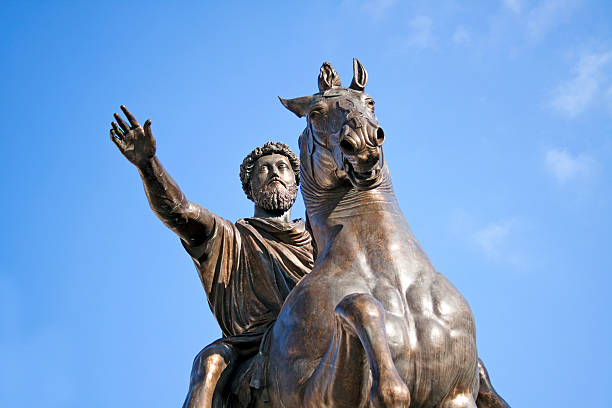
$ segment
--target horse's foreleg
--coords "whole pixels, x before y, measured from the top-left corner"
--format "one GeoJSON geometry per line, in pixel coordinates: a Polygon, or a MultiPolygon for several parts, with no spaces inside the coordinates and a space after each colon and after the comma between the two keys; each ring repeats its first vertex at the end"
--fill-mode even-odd
{"type": "Polygon", "coordinates": [[[345,297],[338,305],[335,312],[354,330],[364,348],[372,375],[372,386],[370,390],[370,401],[374,407],[404,407],[408,408],[410,401],[410,394],[408,388],[398,373],[392,358],[388,345],[384,320],[385,312],[381,304],[372,296],[365,294],[354,294],[345,297]]]}
{"type": "Polygon", "coordinates": [[[497,394],[490,381],[488,373],[483,362],[479,358],[478,365],[480,385],[476,402],[477,408],[510,408],[504,399],[497,394]]]}
{"type": "Polygon", "coordinates": [[[353,294],[345,297],[337,306],[334,313],[336,323],[328,351],[310,380],[306,392],[307,406],[344,407],[364,407],[368,401],[366,395],[369,378],[365,363],[369,365],[372,380],[369,398],[370,406],[378,408],[397,407],[408,407],[410,400],[409,390],[397,372],[387,342],[384,319],[384,310],[379,302],[368,294],[353,294]]]}

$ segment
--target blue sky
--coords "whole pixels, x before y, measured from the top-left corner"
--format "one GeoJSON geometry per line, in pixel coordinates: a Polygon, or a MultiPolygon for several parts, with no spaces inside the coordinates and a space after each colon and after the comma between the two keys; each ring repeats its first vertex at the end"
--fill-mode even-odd
{"type": "MultiPolygon", "coordinates": [[[[241,191],[237,167],[250,149],[269,140],[285,141],[294,148],[305,122],[284,109],[275,96],[296,97],[314,93],[320,63],[330,60],[346,84],[350,83],[353,57],[358,57],[369,72],[368,92],[376,101],[378,118],[386,133],[385,154],[404,213],[434,264],[468,299],[476,316],[478,347],[497,389],[513,407],[611,407],[610,386],[611,286],[612,68],[612,6],[606,1],[566,0],[512,0],[479,2],[445,1],[344,1],[274,2],[3,2],[1,7],[0,78],[4,119],[0,152],[3,177],[0,294],[0,406],[81,407],[180,406],[185,395],[193,356],[219,335],[193,266],[177,239],[150,211],[137,173],[107,138],[112,114],[124,103],[141,122],[150,117],[160,159],[191,200],[230,220],[252,215],[252,207],[241,191]]],[[[294,217],[304,215],[301,200],[295,206],[294,217]]]]}

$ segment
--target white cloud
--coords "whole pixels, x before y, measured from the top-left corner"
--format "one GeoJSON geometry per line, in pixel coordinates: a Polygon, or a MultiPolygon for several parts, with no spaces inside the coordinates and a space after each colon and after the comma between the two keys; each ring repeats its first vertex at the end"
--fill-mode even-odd
{"type": "Polygon", "coordinates": [[[560,84],[557,89],[551,103],[553,108],[572,117],[574,117],[581,113],[603,92],[601,89],[608,81],[606,69],[612,61],[612,50],[601,54],[593,53],[587,54],[582,56],[574,68],[574,77],[560,84]]]}
{"type": "Polygon", "coordinates": [[[433,31],[433,22],[431,18],[427,16],[415,16],[408,24],[409,30],[410,30],[408,38],[408,45],[419,48],[427,48],[433,46],[434,42],[433,31]]]}
{"type": "Polygon", "coordinates": [[[521,252],[517,246],[517,241],[512,237],[520,233],[523,223],[516,217],[501,219],[495,221],[485,222],[462,210],[457,210],[453,212],[450,222],[450,227],[458,237],[459,241],[462,241],[480,254],[497,261],[507,263],[515,264],[523,262],[521,252]]]}
{"type": "Polygon", "coordinates": [[[555,149],[551,149],[545,153],[545,160],[548,171],[553,175],[559,184],[564,184],[572,180],[590,177],[594,172],[596,165],[596,160],[592,157],[583,153],[574,156],[564,150],[555,149]]]}
{"type": "Polygon", "coordinates": [[[526,23],[529,36],[535,40],[539,40],[543,37],[556,26],[566,19],[577,6],[579,2],[578,0],[542,0],[539,5],[535,7],[528,13],[526,23]]]}
{"type": "Polygon", "coordinates": [[[501,249],[510,233],[513,224],[513,220],[504,220],[506,221],[492,222],[482,228],[477,230],[473,233],[472,238],[475,244],[488,255],[497,256],[501,254],[501,249]]]}
{"type": "Polygon", "coordinates": [[[460,27],[457,27],[452,37],[452,41],[456,44],[465,44],[470,42],[471,38],[470,32],[464,27],[462,26],[458,26],[460,27]]]}
{"type": "Polygon", "coordinates": [[[515,13],[520,14],[522,10],[522,1],[520,0],[503,0],[505,6],[515,13]]]}

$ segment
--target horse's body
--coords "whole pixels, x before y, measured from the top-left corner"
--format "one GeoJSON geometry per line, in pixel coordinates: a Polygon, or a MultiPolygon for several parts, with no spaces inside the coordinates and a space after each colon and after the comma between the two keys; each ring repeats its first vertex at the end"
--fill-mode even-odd
{"type": "MultiPolygon", "coordinates": [[[[335,326],[334,309],[347,296],[354,294],[368,294],[379,302],[384,310],[385,333],[380,333],[380,338],[386,338],[392,359],[399,375],[406,382],[414,407],[438,406],[448,396],[454,397],[457,391],[474,401],[478,390],[477,359],[473,319],[468,305],[461,295],[443,276],[436,272],[413,236],[398,207],[389,183],[365,192],[350,191],[340,199],[333,212],[322,220],[309,216],[317,242],[329,231],[337,231],[329,241],[311,273],[298,285],[287,300],[275,327],[273,347],[270,354],[282,367],[271,366],[271,374],[277,378],[270,383],[271,390],[278,391],[286,407],[303,407],[304,395],[295,392],[295,384],[304,383],[305,377],[310,379],[315,371],[322,371],[332,357],[325,355],[329,348],[335,326]]],[[[351,366],[347,371],[348,378],[338,380],[348,382],[348,387],[343,386],[345,392],[359,398],[359,405],[349,398],[350,403],[337,405],[358,407],[369,400],[355,390],[368,390],[369,373],[361,368],[367,359],[361,345],[357,344],[349,361],[339,363],[351,366]]]]}
{"type": "Polygon", "coordinates": [[[368,76],[356,60],[352,89],[341,88],[337,75],[331,66],[324,64],[319,79],[321,93],[311,97],[283,100],[283,104],[299,116],[308,116],[308,125],[300,139],[302,170],[302,190],[308,217],[319,252],[314,269],[296,287],[287,299],[271,334],[267,386],[273,407],[435,407],[444,408],[475,407],[479,386],[478,361],[473,316],[467,302],[446,278],[436,271],[416,240],[397,203],[381,147],[384,137],[373,111],[373,100],[362,91],[368,76]]]}

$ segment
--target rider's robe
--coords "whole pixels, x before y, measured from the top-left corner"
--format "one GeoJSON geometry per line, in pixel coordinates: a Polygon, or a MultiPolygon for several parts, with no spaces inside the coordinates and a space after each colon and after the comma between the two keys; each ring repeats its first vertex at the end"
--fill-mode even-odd
{"type": "Polygon", "coordinates": [[[183,245],[194,261],[206,293],[210,307],[223,333],[223,338],[218,341],[231,345],[239,354],[243,361],[257,354],[252,369],[250,384],[256,388],[262,388],[265,384],[260,383],[265,371],[264,350],[260,345],[265,334],[277,317],[285,299],[293,288],[313,267],[313,249],[311,237],[301,219],[289,223],[267,218],[250,218],[240,219],[235,224],[216,216],[211,234],[201,245],[194,247],[182,241],[183,245]]]}

